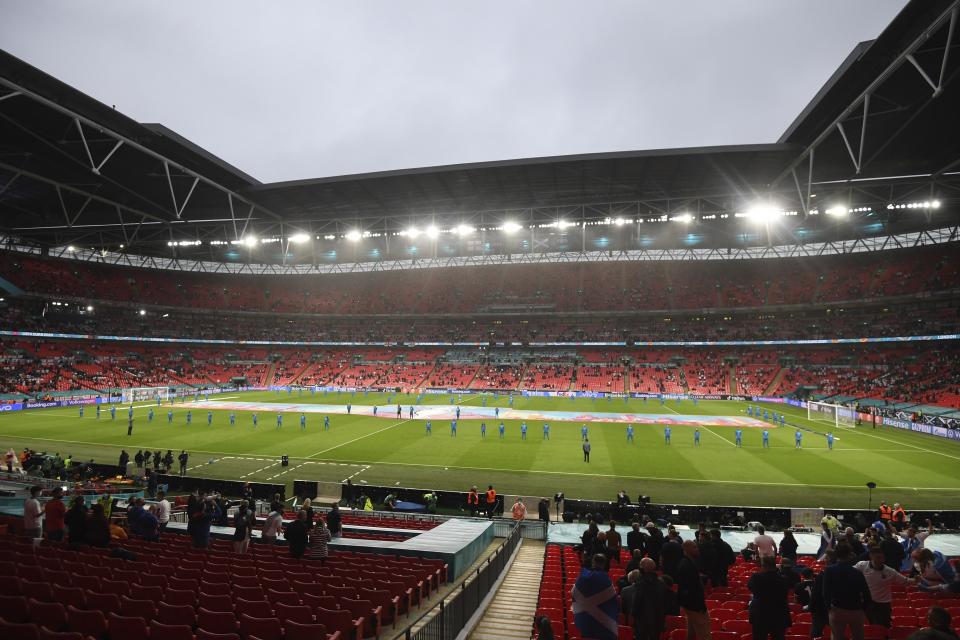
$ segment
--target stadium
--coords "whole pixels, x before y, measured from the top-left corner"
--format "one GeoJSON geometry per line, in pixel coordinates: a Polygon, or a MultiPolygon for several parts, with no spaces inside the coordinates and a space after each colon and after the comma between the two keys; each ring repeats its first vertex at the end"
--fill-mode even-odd
{"type": "MultiPolygon", "coordinates": [[[[524,638],[766,638],[754,577],[769,530],[781,573],[829,575],[834,559],[867,562],[882,548],[897,584],[866,604],[849,637],[902,639],[927,632],[941,609],[960,625],[960,293],[959,1],[911,0],[875,39],[856,45],[775,142],[529,158],[263,183],[161,124],[142,123],[0,49],[0,443],[5,455],[0,500],[0,631],[5,638],[524,638]],[[621,605],[635,549],[678,586],[679,607],[652,623],[639,603],[621,605]],[[602,579],[614,589],[612,614],[583,595],[602,579]],[[667,551],[670,545],[694,571],[702,608],[667,551]],[[120,531],[101,544],[88,541],[96,517],[120,531]],[[739,554],[716,575],[720,541],[739,554]],[[591,521],[624,533],[591,538],[591,521]],[[892,562],[885,541],[912,554],[892,562]],[[58,522],[50,503],[74,504],[58,522]]],[[[790,585],[777,637],[830,637],[837,602],[820,611],[790,585]]]]}

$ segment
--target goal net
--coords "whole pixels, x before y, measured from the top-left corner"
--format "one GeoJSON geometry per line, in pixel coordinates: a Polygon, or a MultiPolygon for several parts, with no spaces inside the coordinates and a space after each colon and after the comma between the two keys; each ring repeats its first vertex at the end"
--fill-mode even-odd
{"type": "Polygon", "coordinates": [[[122,389],[121,396],[123,404],[129,404],[135,402],[155,402],[159,399],[161,401],[166,401],[169,397],[169,387],[138,387],[136,388],[130,388],[122,389]]]}
{"type": "Polygon", "coordinates": [[[848,428],[852,428],[856,426],[856,412],[854,408],[844,406],[839,404],[835,404],[812,401],[807,402],[808,419],[828,423],[838,428],[844,427],[848,428]]]}

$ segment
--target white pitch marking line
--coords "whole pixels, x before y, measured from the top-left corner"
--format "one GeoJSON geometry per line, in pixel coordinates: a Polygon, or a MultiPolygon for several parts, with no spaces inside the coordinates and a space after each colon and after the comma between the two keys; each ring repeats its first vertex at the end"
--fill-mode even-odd
{"type": "Polygon", "coordinates": [[[317,452],[306,457],[308,458],[312,458],[318,455],[329,452],[355,442],[394,428],[408,422],[413,420],[406,419],[389,426],[358,437],[340,444],[317,452]]]}

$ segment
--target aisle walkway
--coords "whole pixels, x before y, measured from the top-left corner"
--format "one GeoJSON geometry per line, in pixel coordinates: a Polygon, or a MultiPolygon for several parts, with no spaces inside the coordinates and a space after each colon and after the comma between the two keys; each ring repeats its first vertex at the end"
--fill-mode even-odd
{"type": "Polygon", "coordinates": [[[543,571],[545,542],[536,540],[524,539],[511,567],[485,613],[469,638],[473,640],[489,640],[506,639],[529,640],[536,610],[539,587],[543,571]]]}

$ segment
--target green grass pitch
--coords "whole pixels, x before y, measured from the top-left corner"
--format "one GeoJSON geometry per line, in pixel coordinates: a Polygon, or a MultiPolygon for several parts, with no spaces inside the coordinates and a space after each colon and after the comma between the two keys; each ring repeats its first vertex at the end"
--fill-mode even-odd
{"type": "MultiPolygon", "coordinates": [[[[807,420],[805,411],[785,405],[767,405],[772,410],[787,413],[787,429],[771,428],[771,448],[761,449],[760,429],[745,428],[743,449],[735,447],[733,427],[703,426],[701,447],[693,447],[693,426],[673,426],[672,445],[666,447],[661,425],[637,425],[634,445],[626,443],[625,424],[590,423],[591,463],[582,462],[580,424],[551,421],[551,440],[542,440],[541,422],[531,422],[527,441],[520,440],[519,421],[506,421],[507,437],[499,440],[495,421],[488,421],[487,438],[481,440],[479,421],[461,420],[457,438],[451,438],[448,421],[434,421],[432,437],[425,436],[424,420],[406,420],[406,408],[416,398],[402,395],[393,398],[404,406],[404,418],[331,415],[331,431],[323,431],[321,414],[308,414],[307,430],[301,431],[298,414],[286,414],[283,429],[276,430],[274,413],[260,412],[259,428],[253,429],[250,413],[237,412],[237,426],[230,427],[227,411],[215,411],[212,426],[207,426],[205,401],[173,404],[174,422],[167,424],[165,403],[151,423],[146,420],[149,403],[136,403],[134,435],[127,437],[126,408],[120,407],[114,422],[106,409],[98,420],[89,405],[82,420],[76,407],[0,414],[0,446],[72,454],[75,459],[114,463],[122,446],[132,455],[140,448],[186,450],[191,454],[189,476],[292,483],[293,479],[362,482],[446,490],[466,490],[472,485],[494,484],[502,494],[547,495],[560,491],[573,498],[612,499],[620,488],[632,496],[644,494],[661,503],[795,507],[862,508],[867,505],[866,481],[877,482],[872,503],[899,501],[909,508],[960,509],[960,443],[888,428],[839,429],[833,451],[828,450],[824,434],[832,427],[823,422],[807,420]],[[805,429],[803,450],[794,449],[794,425],[805,429]],[[277,456],[290,455],[290,467],[282,469],[277,456]],[[193,409],[193,424],[186,426],[186,410],[193,409]]],[[[662,408],[658,401],[516,397],[514,409],[745,416],[747,403],[730,401],[668,401],[662,408]]],[[[219,396],[240,401],[345,404],[386,404],[386,394],[328,394],[249,392],[219,396]]],[[[448,395],[424,396],[422,403],[449,403],[448,395]]],[[[507,407],[507,399],[489,397],[487,406],[507,407]]],[[[463,404],[481,404],[480,396],[463,396],[463,404]]]]}

